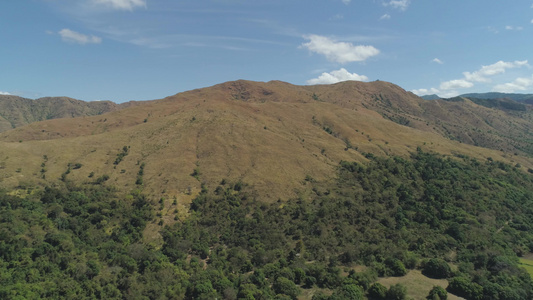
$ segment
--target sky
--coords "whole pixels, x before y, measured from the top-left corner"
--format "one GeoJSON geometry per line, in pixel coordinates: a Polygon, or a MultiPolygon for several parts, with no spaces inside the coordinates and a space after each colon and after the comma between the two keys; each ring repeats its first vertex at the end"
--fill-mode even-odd
{"type": "Polygon", "coordinates": [[[33,99],[48,96],[66,96],[86,101],[109,100],[119,103],[132,100],[147,100],[158,99],[181,92],[238,79],[261,81],[279,80],[298,85],[329,84],[347,80],[372,81],[379,80],[391,82],[418,95],[437,94],[442,97],[452,97],[463,93],[484,92],[533,93],[533,0],[494,1],[476,0],[154,0],[0,0],[0,94],[11,94],[33,99]]]}

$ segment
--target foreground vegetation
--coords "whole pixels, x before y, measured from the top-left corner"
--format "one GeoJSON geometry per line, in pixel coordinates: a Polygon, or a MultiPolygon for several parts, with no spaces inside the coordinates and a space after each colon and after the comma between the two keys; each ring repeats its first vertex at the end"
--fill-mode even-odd
{"type": "MultiPolygon", "coordinates": [[[[156,247],[142,243],[142,233],[148,222],[157,222],[153,204],[139,190],[121,198],[105,185],[77,186],[67,182],[65,186],[31,190],[21,197],[7,191],[0,192],[0,299],[44,298],[163,299],[294,299],[305,290],[313,290],[313,299],[405,299],[406,287],[400,284],[385,287],[377,282],[378,276],[403,276],[411,269],[419,268],[428,277],[449,279],[448,292],[469,299],[532,299],[533,284],[529,275],[519,264],[519,256],[533,251],[533,177],[511,166],[490,160],[481,162],[466,157],[450,159],[418,151],[409,159],[367,156],[368,164],[341,162],[335,184],[317,182],[309,176],[304,179],[312,193],[302,193],[301,197],[287,202],[265,203],[245,184],[222,181],[215,190],[203,189],[191,204],[189,217],[166,227],[161,222],[162,246],[156,247]],[[366,271],[356,272],[351,266],[366,265],[366,271]]],[[[429,299],[443,299],[447,292],[436,286],[428,295],[429,299]]]]}

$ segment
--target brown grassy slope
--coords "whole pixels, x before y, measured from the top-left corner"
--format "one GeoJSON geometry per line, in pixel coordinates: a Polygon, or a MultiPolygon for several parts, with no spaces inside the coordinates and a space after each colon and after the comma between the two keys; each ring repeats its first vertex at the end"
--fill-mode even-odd
{"type": "Polygon", "coordinates": [[[479,105],[465,98],[461,98],[461,101],[452,101],[440,100],[426,101],[390,83],[377,81],[372,83],[354,82],[345,82],[330,86],[318,86],[308,87],[319,100],[337,104],[343,107],[353,107],[359,105],[379,113],[385,118],[397,123],[421,130],[433,132],[448,138],[472,145],[480,146],[513,154],[515,153],[533,157],[533,105],[519,105],[526,108],[524,111],[516,110],[507,110],[499,108],[491,108],[479,105]]]}
{"type": "Polygon", "coordinates": [[[261,83],[244,81],[236,81],[178,94],[161,100],[147,102],[99,116],[51,120],[35,123],[0,134],[0,187],[56,182],[67,169],[67,163],[82,163],[82,168],[69,171],[68,180],[87,182],[105,174],[111,176],[107,183],[125,191],[137,188],[135,183],[141,164],[145,163],[142,188],[156,199],[162,196],[168,199],[198,190],[202,182],[212,187],[222,179],[239,180],[254,185],[261,199],[273,200],[295,196],[298,190],[304,190],[304,178],[308,175],[317,179],[331,178],[340,160],[365,161],[364,153],[407,156],[419,146],[426,150],[447,154],[460,153],[483,159],[490,157],[531,167],[531,161],[527,158],[463,144],[447,139],[421,121],[412,121],[426,130],[403,126],[391,121],[375,111],[377,97],[392,99],[390,107],[406,111],[424,111],[417,97],[392,84],[383,82],[366,83],[350,82],[329,86],[302,87],[280,82],[261,83]],[[124,146],[130,146],[129,154],[116,166],[114,162],[124,146]],[[200,173],[196,178],[191,175],[195,169],[200,173]],[[95,177],[88,177],[92,171],[95,177]]]}
{"type": "Polygon", "coordinates": [[[526,105],[527,110],[523,111],[511,111],[484,107],[464,98],[462,102],[453,102],[441,100],[432,101],[425,103],[424,107],[428,116],[432,115],[437,116],[436,123],[439,128],[444,129],[443,134],[451,138],[467,143],[512,153],[520,153],[529,155],[531,157],[533,154],[533,106],[526,105]]]}
{"type": "Polygon", "coordinates": [[[34,100],[11,95],[0,95],[0,132],[23,126],[34,122],[52,119],[63,118],[73,118],[83,116],[88,116],[99,115],[108,112],[119,110],[137,104],[136,102],[131,102],[120,104],[116,104],[110,101],[101,101],[87,102],[66,97],[47,97],[34,100]]]}

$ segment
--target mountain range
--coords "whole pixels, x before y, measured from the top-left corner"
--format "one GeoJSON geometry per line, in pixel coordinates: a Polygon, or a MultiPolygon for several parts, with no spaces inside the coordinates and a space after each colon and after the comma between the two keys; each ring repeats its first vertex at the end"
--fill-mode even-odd
{"type": "MultiPolygon", "coordinates": [[[[533,104],[533,94],[527,94],[507,93],[491,92],[486,93],[469,93],[460,95],[457,97],[470,98],[484,99],[497,100],[510,100],[518,102],[521,102],[529,104],[533,104]]],[[[424,95],[420,97],[426,100],[432,100],[441,99],[443,98],[435,94],[429,95],[424,95]]]]}

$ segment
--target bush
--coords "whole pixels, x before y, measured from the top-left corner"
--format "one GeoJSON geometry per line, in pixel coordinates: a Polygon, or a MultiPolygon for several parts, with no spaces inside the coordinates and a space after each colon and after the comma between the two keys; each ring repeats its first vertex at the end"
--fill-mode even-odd
{"type": "Polygon", "coordinates": [[[407,289],[404,285],[400,284],[395,284],[390,287],[387,293],[387,299],[390,300],[405,300],[407,296],[407,289]]]}
{"type": "Polygon", "coordinates": [[[447,300],[447,291],[443,288],[439,286],[434,286],[430,291],[426,299],[431,300],[447,300]]]}
{"type": "Polygon", "coordinates": [[[437,258],[433,258],[426,262],[425,264],[422,271],[423,274],[428,277],[438,279],[447,278],[451,276],[452,272],[450,267],[447,263],[447,262],[442,259],[437,258]]]}
{"type": "Polygon", "coordinates": [[[386,271],[386,275],[391,276],[403,276],[407,274],[407,271],[403,263],[399,260],[395,258],[389,258],[385,261],[386,271]]]}
{"type": "Polygon", "coordinates": [[[382,300],[386,299],[387,295],[387,288],[383,285],[379,283],[374,283],[368,290],[368,295],[369,299],[378,300],[382,300]]]}
{"type": "Polygon", "coordinates": [[[482,299],[483,295],[483,287],[476,283],[471,282],[468,278],[462,277],[455,277],[451,279],[447,288],[447,291],[456,295],[462,297],[469,299],[477,300],[478,299],[482,299]]]}
{"type": "Polygon", "coordinates": [[[333,299],[342,299],[359,300],[363,300],[364,298],[364,294],[362,288],[354,284],[346,284],[348,285],[344,285],[335,291],[332,296],[333,299]]]}
{"type": "Polygon", "coordinates": [[[292,281],[284,277],[278,277],[274,283],[273,286],[273,290],[274,290],[276,294],[282,294],[287,295],[294,299],[300,294],[300,290],[296,284],[292,281]]]}

